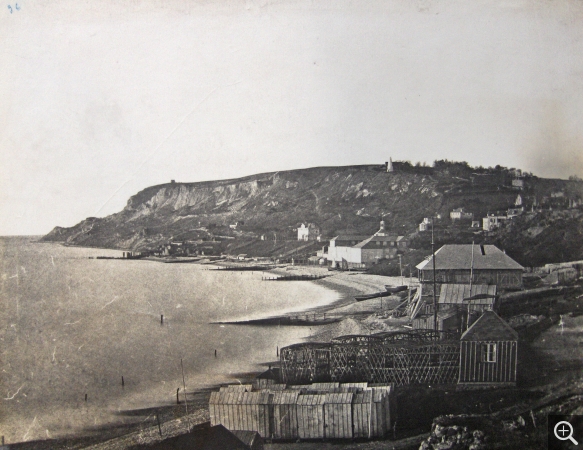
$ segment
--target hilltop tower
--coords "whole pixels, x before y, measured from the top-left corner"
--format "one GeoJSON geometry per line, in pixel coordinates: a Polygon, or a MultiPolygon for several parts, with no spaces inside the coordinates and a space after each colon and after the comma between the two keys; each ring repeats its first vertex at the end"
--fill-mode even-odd
{"type": "Polygon", "coordinates": [[[393,172],[393,168],[392,157],[391,159],[390,157],[388,162],[386,162],[386,168],[387,172],[393,172]]]}

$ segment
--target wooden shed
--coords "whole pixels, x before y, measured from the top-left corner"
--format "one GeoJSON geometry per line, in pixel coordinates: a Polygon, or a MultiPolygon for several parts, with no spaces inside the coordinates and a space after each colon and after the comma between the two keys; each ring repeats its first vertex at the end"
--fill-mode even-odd
{"type": "Polygon", "coordinates": [[[372,415],[372,404],[373,392],[372,389],[354,394],[352,406],[353,434],[353,438],[369,438],[373,436],[372,431],[372,425],[371,421],[372,415]]]}
{"type": "Polygon", "coordinates": [[[370,437],[384,437],[393,426],[394,420],[394,416],[396,412],[396,399],[393,385],[383,386],[370,387],[373,393],[372,397],[371,418],[371,432],[370,437]]]}
{"type": "Polygon", "coordinates": [[[269,387],[272,385],[280,383],[280,368],[272,368],[270,365],[269,369],[262,373],[257,376],[253,384],[256,389],[264,389],[269,387]]]}
{"type": "Polygon", "coordinates": [[[487,311],[463,333],[461,338],[460,355],[460,368],[458,385],[462,388],[516,385],[518,333],[493,311],[487,311]]]}
{"type": "Polygon", "coordinates": [[[270,437],[270,433],[271,427],[270,420],[272,416],[271,411],[273,394],[266,392],[212,392],[209,404],[209,408],[211,419],[211,425],[221,424],[230,430],[241,430],[256,431],[263,437],[270,437]]]}
{"type": "Polygon", "coordinates": [[[298,421],[296,407],[300,390],[279,392],[274,393],[273,402],[273,438],[278,439],[298,439],[298,421]]]}
{"type": "Polygon", "coordinates": [[[298,437],[302,439],[323,439],[325,437],[325,421],[324,412],[325,394],[306,394],[298,396],[296,409],[297,413],[298,427],[298,437]]]}
{"type": "Polygon", "coordinates": [[[350,439],[353,437],[352,424],[352,402],[354,393],[327,393],[325,397],[324,409],[325,413],[324,418],[325,438],[339,438],[350,439]]]}

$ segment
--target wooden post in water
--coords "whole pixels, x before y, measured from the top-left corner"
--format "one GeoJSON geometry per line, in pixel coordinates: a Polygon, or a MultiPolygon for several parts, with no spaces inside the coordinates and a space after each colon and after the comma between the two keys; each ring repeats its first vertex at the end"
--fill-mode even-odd
{"type": "Polygon", "coordinates": [[[158,426],[160,436],[162,437],[161,425],[160,423],[159,414],[157,410],[156,413],[156,418],[158,426]]]}
{"type": "Polygon", "coordinates": [[[85,393],[85,402],[87,402],[87,393],[85,393]]]}
{"type": "Polygon", "coordinates": [[[124,379],[123,375],[122,374],[121,380],[122,388],[125,386],[124,379]]]}
{"type": "Polygon", "coordinates": [[[161,318],[161,325],[163,325],[164,321],[164,317],[162,313],[161,318]]]}
{"type": "Polygon", "coordinates": [[[176,395],[176,400],[177,404],[180,404],[179,397],[179,389],[181,388],[177,388],[176,395]]]}

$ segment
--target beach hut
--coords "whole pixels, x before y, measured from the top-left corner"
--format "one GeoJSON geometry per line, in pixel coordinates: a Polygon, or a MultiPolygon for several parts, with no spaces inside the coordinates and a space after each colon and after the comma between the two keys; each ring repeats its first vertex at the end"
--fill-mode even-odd
{"type": "Polygon", "coordinates": [[[388,431],[392,428],[396,409],[396,405],[394,392],[394,388],[391,384],[384,386],[379,386],[371,387],[372,394],[371,415],[371,419],[370,438],[377,437],[384,437],[388,431]]]}
{"type": "Polygon", "coordinates": [[[352,406],[353,434],[353,438],[368,438],[372,437],[372,425],[371,421],[372,411],[372,406],[373,390],[367,390],[354,394],[352,406]]]}
{"type": "Polygon", "coordinates": [[[298,439],[298,423],[296,407],[297,401],[301,391],[297,391],[274,392],[273,403],[273,438],[278,439],[298,439]]]}
{"type": "Polygon", "coordinates": [[[516,331],[495,313],[491,311],[485,311],[483,315],[466,330],[461,337],[459,378],[458,387],[463,388],[479,387],[512,386],[516,383],[518,335],[516,331]]]}
{"type": "Polygon", "coordinates": [[[353,437],[352,424],[352,401],[355,393],[330,393],[325,395],[324,406],[325,438],[341,438],[350,439],[353,437]]]}
{"type": "Polygon", "coordinates": [[[269,437],[271,428],[270,422],[271,416],[271,401],[274,395],[269,392],[233,392],[225,391],[223,392],[212,392],[209,404],[209,410],[211,418],[211,425],[221,424],[230,430],[239,430],[256,431],[263,437],[269,437]]]}
{"type": "Polygon", "coordinates": [[[296,407],[298,424],[298,437],[301,439],[323,439],[325,436],[325,423],[324,412],[325,394],[306,394],[298,396],[296,407]]]}

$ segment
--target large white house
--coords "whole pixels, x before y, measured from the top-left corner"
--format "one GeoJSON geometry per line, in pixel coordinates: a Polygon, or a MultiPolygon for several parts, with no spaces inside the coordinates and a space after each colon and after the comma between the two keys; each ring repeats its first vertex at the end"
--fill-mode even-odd
{"type": "Polygon", "coordinates": [[[349,267],[364,267],[372,265],[382,259],[388,259],[395,258],[399,250],[403,250],[407,248],[407,242],[403,236],[393,235],[386,232],[384,221],[381,221],[381,226],[378,232],[371,236],[341,235],[335,237],[330,240],[327,258],[331,262],[333,267],[340,266],[345,264],[349,267]]]}

